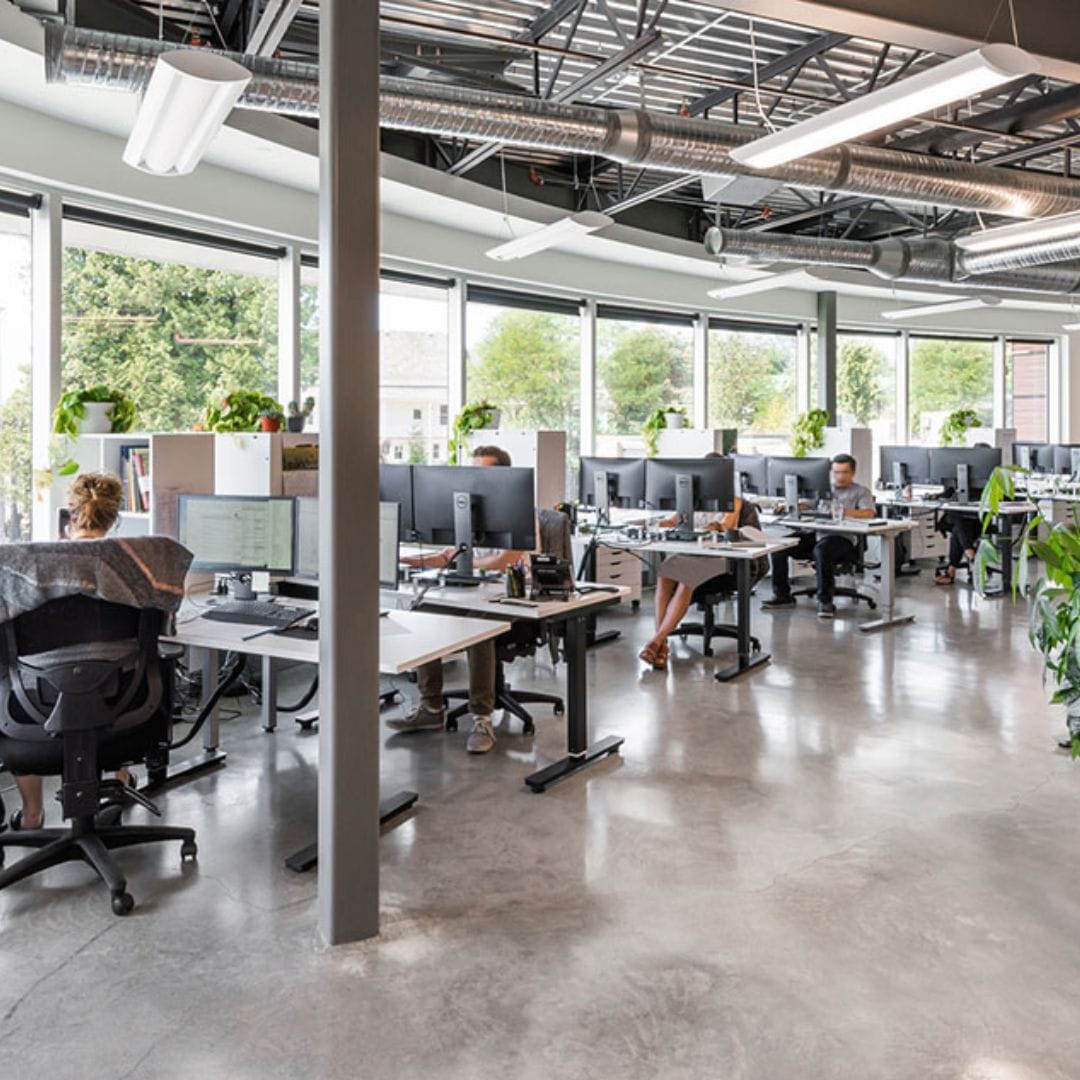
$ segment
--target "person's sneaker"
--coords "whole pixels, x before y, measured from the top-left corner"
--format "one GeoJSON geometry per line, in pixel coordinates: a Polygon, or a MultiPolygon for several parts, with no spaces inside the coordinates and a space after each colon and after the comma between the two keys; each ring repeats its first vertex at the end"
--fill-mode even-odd
{"type": "Polygon", "coordinates": [[[784,596],[774,596],[764,601],[761,606],[763,610],[768,610],[792,608],[796,606],[796,601],[794,597],[790,595],[784,596]]]}
{"type": "Polygon", "coordinates": [[[442,730],[445,726],[446,714],[444,709],[430,710],[422,702],[417,708],[403,718],[387,720],[387,726],[396,731],[404,733],[432,730],[442,730]]]}
{"type": "Polygon", "coordinates": [[[836,608],[834,603],[830,602],[818,602],[817,615],[819,619],[831,619],[835,617],[836,613],[836,608]]]}
{"type": "Polygon", "coordinates": [[[487,716],[476,716],[465,747],[469,753],[478,754],[486,753],[493,749],[496,742],[491,718],[487,716]]]}

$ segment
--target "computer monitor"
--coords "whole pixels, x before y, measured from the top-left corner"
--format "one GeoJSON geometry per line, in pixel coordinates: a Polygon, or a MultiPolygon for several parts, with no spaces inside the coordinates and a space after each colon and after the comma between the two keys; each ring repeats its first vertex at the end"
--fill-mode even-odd
{"type": "Polygon", "coordinates": [[[819,499],[828,497],[831,492],[831,463],[829,458],[783,456],[767,458],[767,495],[782,496],[790,503],[795,502],[791,509],[796,509],[798,498],[819,499]]]}
{"type": "Polygon", "coordinates": [[[1053,448],[1050,444],[1034,442],[1012,442],[1012,464],[1036,473],[1046,473],[1052,471],[1054,455],[1053,448]]]}
{"type": "Polygon", "coordinates": [[[314,497],[296,497],[295,549],[293,574],[297,577],[318,579],[319,536],[318,499],[314,497]]]}
{"type": "Polygon", "coordinates": [[[605,510],[614,507],[634,509],[639,507],[645,498],[645,458],[614,458],[582,457],[580,464],[580,499],[583,504],[605,510]]]}
{"type": "Polygon", "coordinates": [[[676,529],[681,533],[689,534],[693,532],[693,512],[729,512],[734,508],[735,466],[732,458],[712,458],[646,460],[645,481],[645,505],[650,509],[675,511],[677,520],[676,529]]]}
{"type": "Polygon", "coordinates": [[[180,495],[178,499],[178,540],[194,554],[192,569],[237,573],[257,571],[292,574],[294,559],[295,500],[290,497],[180,495]]]}
{"type": "Polygon", "coordinates": [[[534,495],[534,470],[530,468],[494,466],[413,466],[414,525],[419,542],[464,548],[456,562],[456,577],[472,577],[472,546],[533,551],[536,546],[536,517],[534,495]]]}
{"type": "Polygon", "coordinates": [[[914,446],[882,446],[880,450],[880,479],[886,485],[899,489],[908,484],[931,484],[929,448],[914,446]]]}
{"type": "Polygon", "coordinates": [[[1080,446],[1073,444],[1054,444],[1051,470],[1056,475],[1072,475],[1076,472],[1074,451],[1080,451],[1080,446]]]}
{"type": "Polygon", "coordinates": [[[379,580],[382,587],[392,589],[397,588],[400,562],[400,514],[401,508],[398,503],[379,501],[379,580]]]}
{"type": "Polygon", "coordinates": [[[957,502],[965,502],[977,499],[994,469],[1002,464],[1002,452],[1000,448],[988,447],[975,447],[961,448],[950,447],[946,448],[930,448],[930,466],[931,482],[955,489],[957,502]]]}
{"type": "Polygon", "coordinates": [[[767,483],[767,459],[765,455],[751,455],[735,454],[733,457],[737,491],[740,495],[745,493],[762,494],[766,491],[767,483]]]}
{"type": "Polygon", "coordinates": [[[408,541],[415,539],[414,526],[413,467],[408,465],[379,464],[379,501],[399,503],[400,508],[399,538],[408,541]]]}

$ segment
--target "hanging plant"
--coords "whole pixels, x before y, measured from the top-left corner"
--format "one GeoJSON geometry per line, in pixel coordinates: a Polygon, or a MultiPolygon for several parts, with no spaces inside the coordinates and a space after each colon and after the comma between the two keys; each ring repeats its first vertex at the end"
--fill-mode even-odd
{"type": "Polygon", "coordinates": [[[977,412],[969,408],[962,408],[953,411],[946,418],[941,427],[939,434],[942,446],[963,445],[966,433],[969,429],[981,426],[981,418],[977,412]]]}
{"type": "Polygon", "coordinates": [[[645,444],[647,457],[656,457],[659,448],[658,443],[660,432],[669,427],[668,416],[681,416],[685,422],[687,414],[685,407],[674,405],[655,410],[647,419],[643,428],[643,437],[645,444]]]}
{"type": "Polygon", "coordinates": [[[69,392],[60,396],[53,413],[53,433],[71,438],[77,437],[87,413],[86,404],[105,404],[113,406],[105,412],[110,424],[110,431],[114,433],[124,433],[133,429],[135,418],[135,407],[133,401],[121,392],[112,390],[103,384],[69,392]]]}
{"type": "Polygon", "coordinates": [[[501,414],[499,409],[488,400],[466,405],[454,419],[451,430],[451,437],[448,443],[448,465],[459,465],[468,447],[468,436],[474,431],[497,427],[501,414]]]}
{"type": "Polygon", "coordinates": [[[825,429],[828,419],[828,414],[826,410],[818,408],[812,408],[798,417],[794,423],[791,442],[793,455],[797,457],[805,457],[812,450],[821,449],[825,443],[825,429]]]}

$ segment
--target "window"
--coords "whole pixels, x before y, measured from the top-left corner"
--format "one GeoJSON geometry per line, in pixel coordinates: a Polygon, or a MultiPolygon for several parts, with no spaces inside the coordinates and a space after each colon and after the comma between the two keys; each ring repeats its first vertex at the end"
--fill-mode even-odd
{"type": "Polygon", "coordinates": [[[642,429],[649,415],[658,409],[683,407],[689,413],[692,404],[693,320],[689,317],[616,308],[600,305],[598,309],[596,332],[597,347],[597,455],[619,455],[627,446],[636,449],[642,446],[642,429]]]}
{"type": "Polygon", "coordinates": [[[439,407],[439,425],[442,427],[449,428],[449,408],[448,404],[441,404],[439,407]]]}
{"type": "Polygon", "coordinates": [[[1017,440],[1039,442],[1048,440],[1048,386],[1050,351],[1051,345],[1047,342],[1008,341],[1006,345],[1006,409],[1005,426],[1015,428],[1017,440]]]}
{"type": "Polygon", "coordinates": [[[319,294],[317,282],[318,270],[305,268],[301,270],[302,278],[300,289],[300,348],[301,352],[300,371],[301,399],[313,398],[315,402],[314,410],[307,423],[308,430],[318,430],[319,372],[319,294]]]}
{"type": "Polygon", "coordinates": [[[991,426],[993,421],[993,347],[989,340],[920,337],[910,338],[909,371],[910,424],[912,443],[934,445],[939,442],[938,432],[948,415],[957,409],[972,409],[978,414],[981,426],[991,426]]]}
{"type": "Polygon", "coordinates": [[[567,432],[567,478],[576,477],[580,451],[580,309],[577,301],[538,297],[470,286],[466,314],[467,363],[466,392],[467,401],[488,400],[501,409],[503,426],[528,430],[551,430],[567,432]]]}
{"type": "Polygon", "coordinates": [[[896,383],[897,351],[903,341],[899,334],[863,334],[848,332],[837,335],[837,409],[840,426],[871,428],[875,446],[894,444],[897,440],[896,411],[896,383]]]}
{"type": "Polygon", "coordinates": [[[448,433],[449,367],[449,315],[448,294],[445,286],[400,279],[384,273],[380,295],[380,446],[382,458],[421,464],[437,458],[444,458],[448,433]]]}
{"type": "Polygon", "coordinates": [[[208,402],[240,387],[277,396],[277,268],[274,260],[213,250],[192,244],[67,221],[64,235],[76,245],[65,248],[63,268],[63,320],[61,381],[63,392],[100,383],[125,393],[135,402],[137,429],[145,431],[190,430],[199,422],[208,402]]]}
{"type": "Polygon", "coordinates": [[[708,348],[709,364],[708,399],[708,417],[710,427],[736,428],[740,436],[789,434],[796,414],[797,333],[796,329],[710,320],[708,348]]]}
{"type": "Polygon", "coordinates": [[[0,212],[0,542],[30,539],[30,519],[32,500],[31,429],[31,273],[30,223],[28,217],[0,212]]]}

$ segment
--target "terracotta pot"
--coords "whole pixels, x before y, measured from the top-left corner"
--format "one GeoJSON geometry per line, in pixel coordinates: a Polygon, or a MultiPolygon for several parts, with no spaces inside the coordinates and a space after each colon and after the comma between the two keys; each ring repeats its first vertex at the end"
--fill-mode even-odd
{"type": "Polygon", "coordinates": [[[280,419],[273,417],[264,417],[260,417],[260,427],[261,431],[269,433],[280,432],[280,419]]]}

